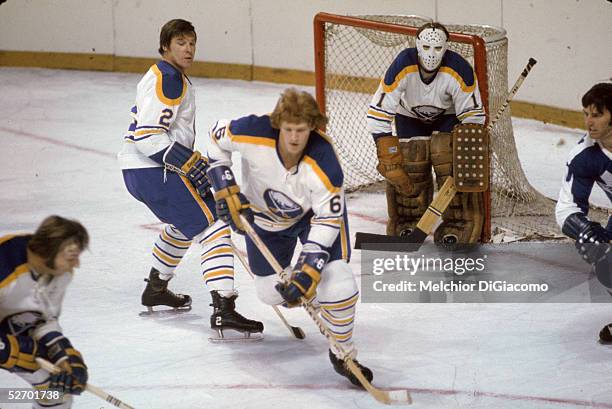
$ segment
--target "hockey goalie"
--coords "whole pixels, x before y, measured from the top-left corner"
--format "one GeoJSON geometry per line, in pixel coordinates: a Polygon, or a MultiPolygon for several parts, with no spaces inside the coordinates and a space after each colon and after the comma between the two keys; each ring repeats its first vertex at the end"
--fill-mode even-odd
{"type": "MultiPolygon", "coordinates": [[[[422,25],[417,32],[416,48],[407,48],[400,52],[388,68],[371,100],[367,116],[367,126],[375,141],[379,163],[377,169],[386,180],[386,193],[389,217],[387,227],[387,235],[402,236],[412,231],[432,200],[434,188],[433,184],[432,165],[439,189],[453,172],[453,153],[452,132],[468,125],[483,129],[486,117],[473,68],[461,55],[447,48],[449,33],[443,25],[435,22],[422,25]]],[[[443,216],[444,221],[434,233],[435,243],[475,243],[481,235],[483,224],[483,205],[482,192],[459,189],[443,216]]],[[[477,162],[480,155],[474,155],[477,162]]],[[[478,166],[475,162],[469,166],[478,166]]]]}

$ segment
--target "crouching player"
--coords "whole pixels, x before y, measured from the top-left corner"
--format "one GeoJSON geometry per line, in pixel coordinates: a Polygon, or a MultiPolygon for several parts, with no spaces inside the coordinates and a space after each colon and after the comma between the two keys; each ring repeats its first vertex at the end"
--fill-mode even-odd
{"type": "MultiPolygon", "coordinates": [[[[582,102],[585,122],[588,132],[570,153],[565,178],[563,182],[556,208],[556,216],[563,233],[576,241],[576,247],[584,260],[591,264],[598,279],[612,295],[612,251],[610,242],[612,238],[612,216],[608,219],[606,227],[588,217],[589,198],[593,187],[596,182],[607,195],[608,199],[612,202],[612,84],[608,83],[595,84],[583,97],[582,102]]],[[[600,343],[612,343],[612,322],[600,330],[600,343]]]]}
{"type": "MultiPolygon", "coordinates": [[[[309,299],[316,295],[321,307],[320,314],[340,345],[355,359],[357,352],[352,340],[356,304],[359,294],[356,282],[349,266],[350,248],[343,184],[343,173],[331,141],[319,130],[327,121],[310,94],[291,88],[283,92],[272,114],[260,116],[253,115],[229,121],[219,121],[211,130],[207,148],[211,164],[207,175],[214,189],[218,216],[230,223],[234,230],[240,233],[245,232],[238,215],[242,214],[253,222],[253,227],[283,268],[289,267],[299,238],[303,248],[297,262],[293,267],[289,284],[281,285],[273,269],[247,235],[246,242],[249,263],[256,277],[255,283],[258,296],[266,304],[296,304],[302,295],[309,299]],[[238,186],[231,169],[231,154],[234,150],[241,153],[243,190],[238,186]]],[[[345,367],[336,350],[329,350],[329,356],[335,370],[356,385],[361,384],[345,367]]],[[[370,382],[373,376],[369,368],[359,365],[370,382]]]]}
{"type": "Polygon", "coordinates": [[[80,223],[57,216],[50,216],[44,220],[33,235],[13,235],[0,237],[0,367],[18,375],[38,390],[60,390],[60,396],[42,393],[33,408],[71,408],[72,395],[78,395],[84,391],[88,376],[87,368],[81,355],[62,332],[58,320],[65,291],[72,278],[73,269],[79,266],[79,255],[87,247],[89,239],[87,231],[80,223]],[[52,375],[37,364],[36,357],[40,357],[53,363],[61,369],[60,373],[52,375]]]}

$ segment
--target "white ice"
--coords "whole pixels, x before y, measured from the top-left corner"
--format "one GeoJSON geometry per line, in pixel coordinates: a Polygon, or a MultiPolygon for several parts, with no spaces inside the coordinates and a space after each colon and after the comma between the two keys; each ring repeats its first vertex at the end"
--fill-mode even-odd
{"type": "MultiPolygon", "coordinates": [[[[175,290],[192,294],[195,304],[192,312],[160,318],[140,318],[140,296],[150,264],[150,250],[160,226],[154,216],[126,192],[115,157],[130,119],[129,112],[140,75],[96,72],[3,68],[0,72],[0,101],[4,120],[0,125],[0,234],[32,231],[45,216],[55,213],[80,220],[89,230],[92,240],[65,300],[61,323],[66,333],[85,358],[90,370],[90,382],[138,408],[375,408],[384,406],[334,373],[327,359],[327,342],[301,309],[281,310],[292,324],[303,327],[307,335],[304,341],[293,340],[270,308],[257,301],[251,280],[237,261],[238,311],[265,322],[265,339],[259,343],[217,345],[209,342],[209,297],[199,272],[198,253],[189,251],[170,286],[175,290]]],[[[374,385],[383,388],[408,388],[412,393],[415,408],[612,408],[612,348],[599,345],[595,340],[601,327],[612,320],[612,306],[604,304],[359,304],[355,336],[360,360],[375,372],[374,385]]],[[[523,166],[535,186],[549,197],[557,196],[566,155],[583,132],[515,118],[514,127],[523,166]]],[[[271,111],[284,85],[196,78],[198,135],[203,135],[214,120],[271,111]]],[[[387,208],[382,193],[353,193],[349,200],[351,231],[383,232],[387,208]]],[[[76,398],[74,408],[111,408],[109,404],[88,393],[76,398]]],[[[23,387],[27,384],[5,371],[0,371],[1,387],[23,387]]],[[[356,276],[360,276],[360,252],[355,250],[351,265],[356,276]]],[[[607,206],[604,194],[595,187],[594,203],[607,206]]],[[[0,409],[29,407],[0,402],[0,409]]],[[[554,265],[539,264],[533,268],[555,270],[554,265]]]]}

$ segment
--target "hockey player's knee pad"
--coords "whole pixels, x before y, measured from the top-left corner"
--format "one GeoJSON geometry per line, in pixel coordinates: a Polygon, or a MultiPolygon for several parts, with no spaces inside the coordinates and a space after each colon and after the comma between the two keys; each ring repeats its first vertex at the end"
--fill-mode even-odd
{"type": "Polygon", "coordinates": [[[280,283],[277,274],[273,274],[268,276],[255,276],[255,285],[256,293],[259,299],[264,303],[270,305],[277,305],[281,304],[285,301],[280,294],[275,288],[276,284],[280,283]]]}
{"type": "Polygon", "coordinates": [[[322,304],[328,302],[336,302],[347,299],[358,293],[358,287],[351,268],[345,260],[336,260],[328,263],[324,268],[321,281],[317,289],[318,299],[322,304]]]}

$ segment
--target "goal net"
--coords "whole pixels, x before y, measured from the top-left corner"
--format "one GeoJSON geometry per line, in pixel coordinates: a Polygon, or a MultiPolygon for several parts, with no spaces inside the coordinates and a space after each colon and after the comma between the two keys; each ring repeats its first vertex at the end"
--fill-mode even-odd
{"type": "MultiPolygon", "coordinates": [[[[333,139],[344,170],[346,190],[355,190],[383,180],[376,170],[377,160],[376,147],[366,128],[366,112],[371,98],[390,63],[403,48],[414,47],[417,28],[432,19],[419,16],[397,16],[373,15],[347,17],[320,12],[315,18],[315,67],[317,100],[329,119],[326,131],[333,139]]],[[[486,210],[483,240],[488,241],[494,236],[507,236],[525,239],[542,239],[563,237],[555,221],[554,214],[555,202],[541,194],[530,185],[520,164],[513,133],[509,106],[491,130],[491,190],[485,193],[486,210]]],[[[507,52],[508,41],[505,30],[493,26],[445,24],[450,33],[448,48],[461,54],[474,67],[483,101],[488,114],[493,117],[508,95],[507,52]]]]}

